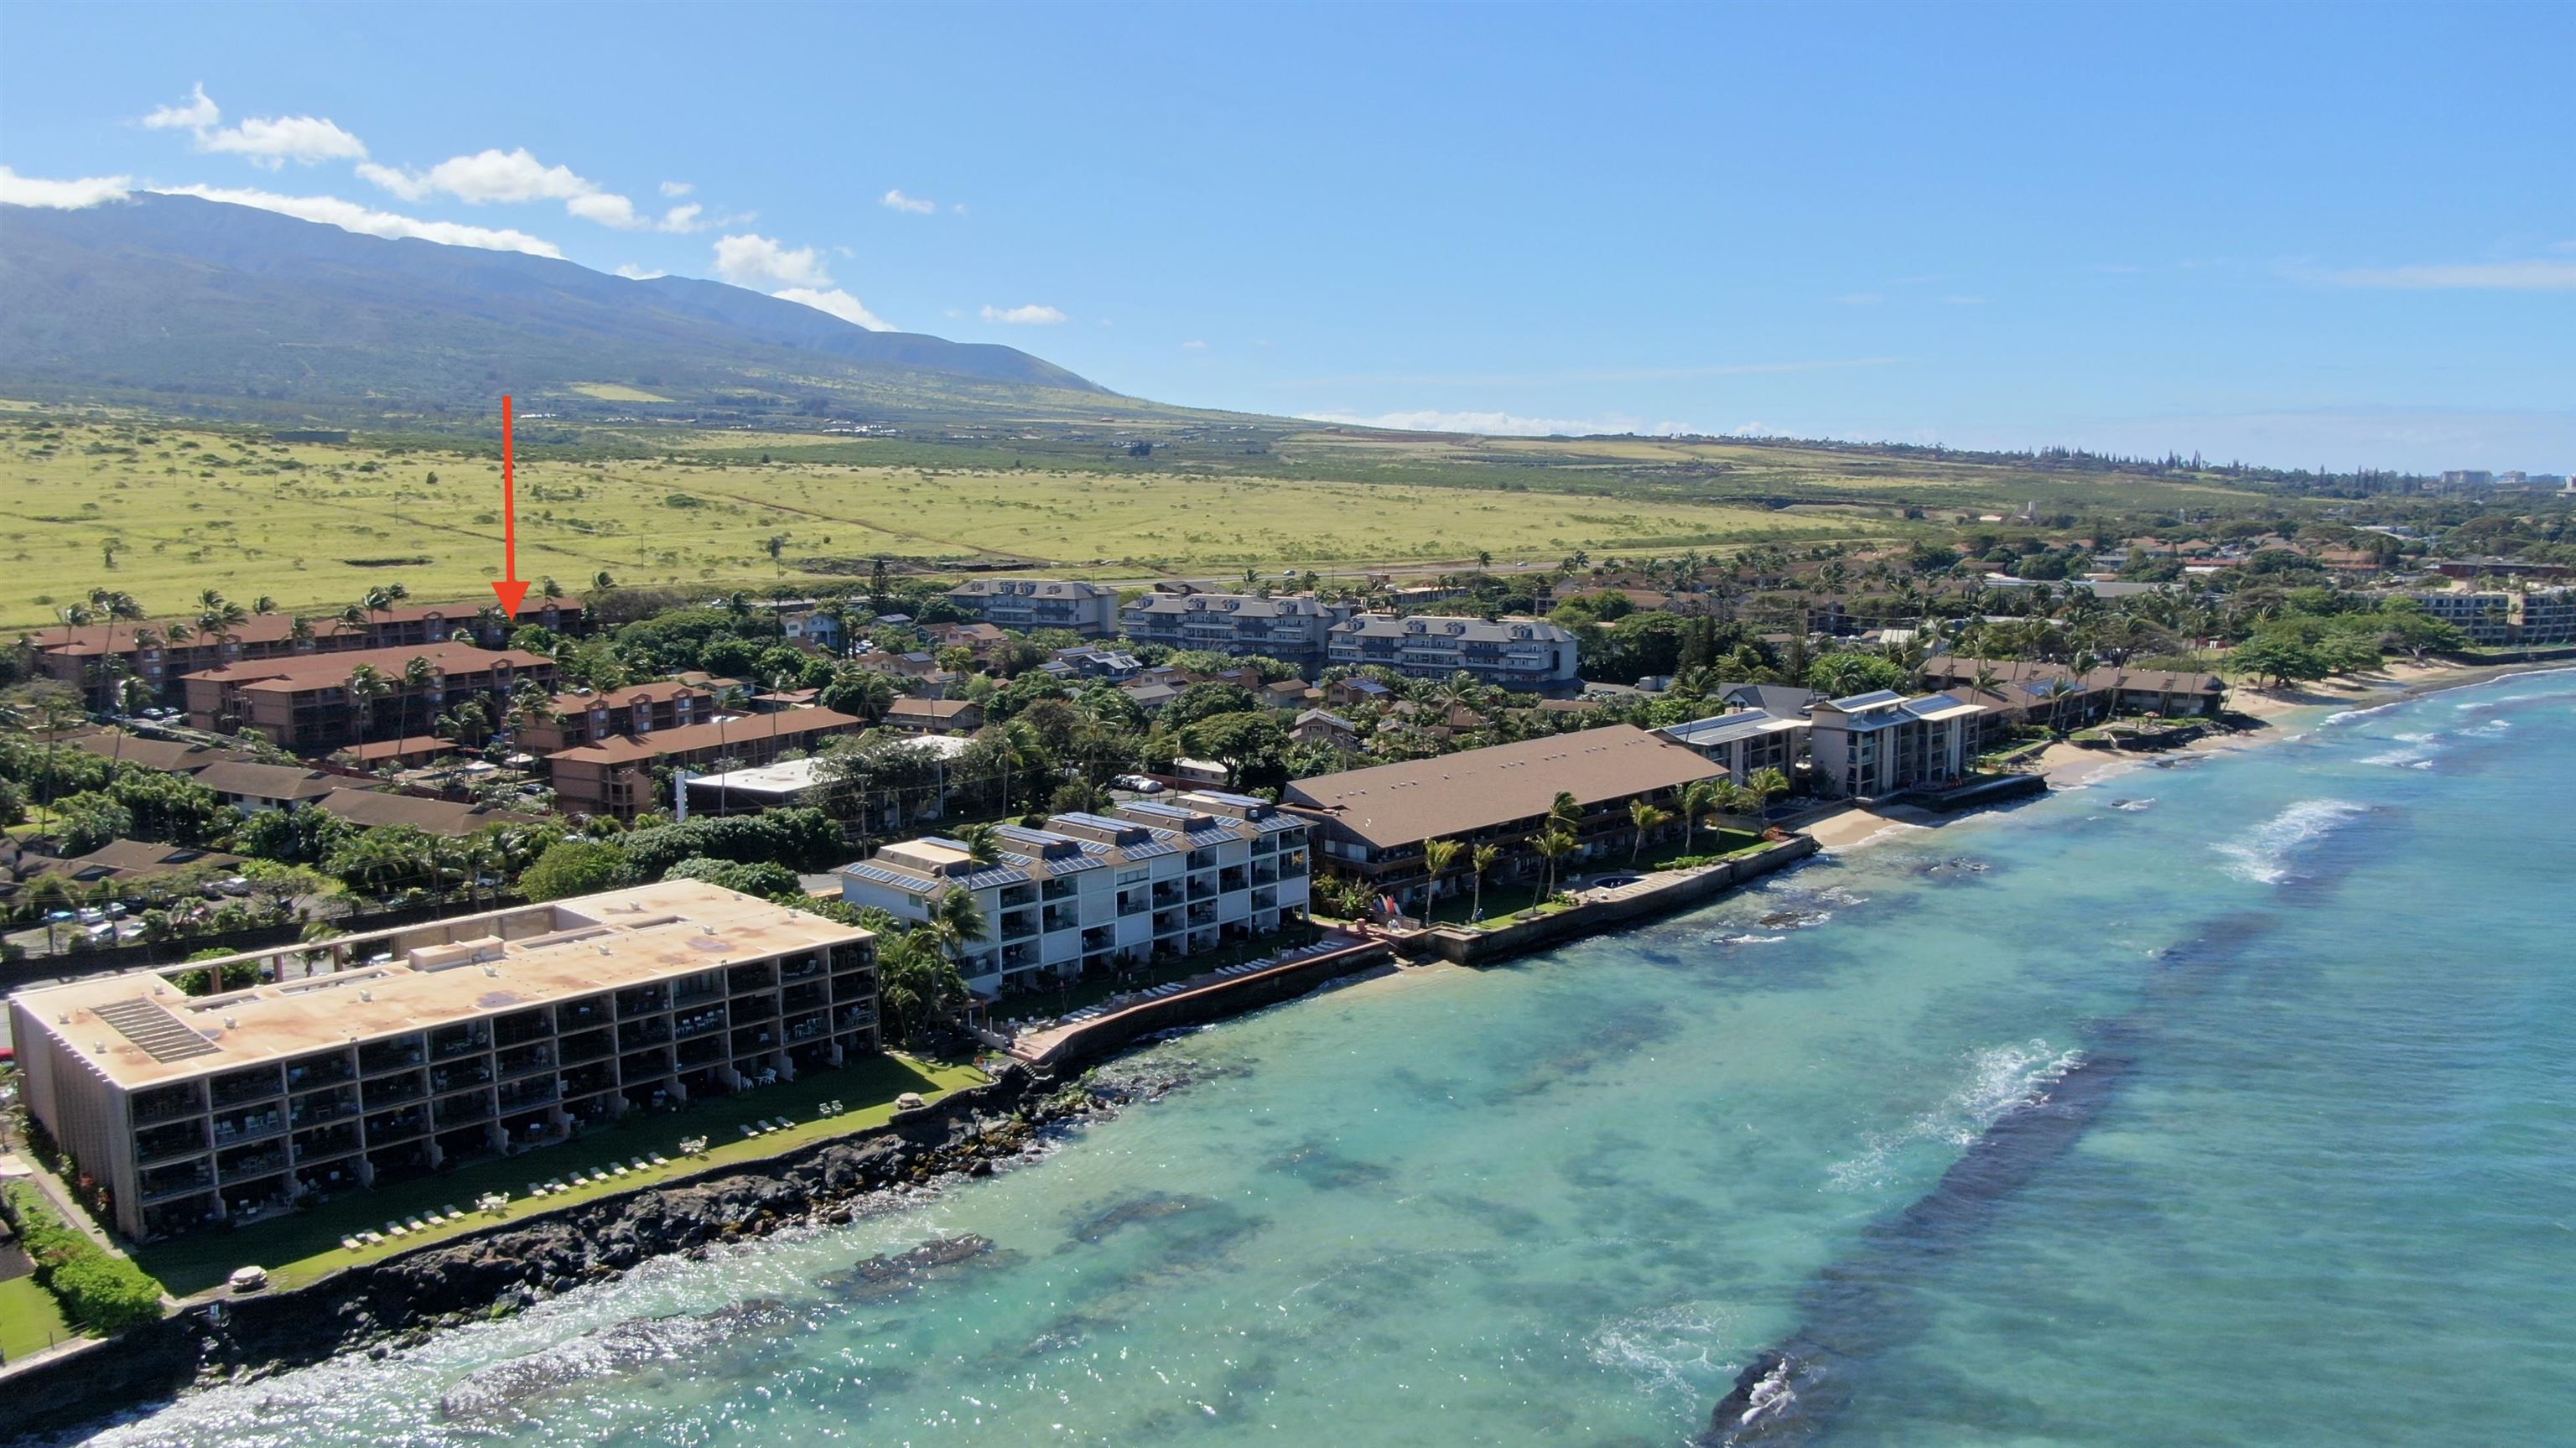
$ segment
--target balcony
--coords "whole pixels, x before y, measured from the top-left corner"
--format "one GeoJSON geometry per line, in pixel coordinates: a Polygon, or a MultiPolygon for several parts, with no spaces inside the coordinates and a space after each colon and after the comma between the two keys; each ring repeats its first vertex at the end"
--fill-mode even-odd
{"type": "Polygon", "coordinates": [[[729,1015],[732,1023],[738,1026],[748,1022],[774,1019],[779,1012],[776,998],[765,996],[753,996],[736,999],[728,1004],[729,1015]]]}
{"type": "Polygon", "coordinates": [[[423,1073],[415,1071],[406,1074],[369,1080],[364,1087],[364,1105],[369,1110],[378,1110],[386,1106],[419,1099],[426,1095],[426,1082],[423,1073]]]}
{"type": "Polygon", "coordinates": [[[139,1166],[170,1157],[204,1152],[208,1146],[206,1126],[200,1121],[190,1120],[138,1131],[134,1140],[135,1159],[139,1166]]]}
{"type": "Polygon", "coordinates": [[[1302,878],[1308,874],[1308,863],[1306,854],[1302,849],[1294,853],[1282,853],[1279,863],[1279,871],[1281,878],[1302,878]]]}
{"type": "Polygon", "coordinates": [[[644,1082],[668,1075],[672,1073],[671,1054],[666,1050],[658,1048],[623,1056],[619,1060],[620,1080],[629,1084],[644,1082]]]}
{"type": "Polygon", "coordinates": [[[203,1113],[207,1110],[204,1098],[194,1083],[161,1088],[137,1094],[132,1100],[132,1121],[138,1127],[153,1125],[203,1113]]]}
{"type": "Polygon", "coordinates": [[[1249,907],[1255,911],[1265,911],[1277,908],[1278,902],[1278,893],[1275,887],[1264,887],[1253,890],[1249,907]]]}
{"type": "Polygon", "coordinates": [[[516,1048],[505,1048],[496,1059],[497,1074],[504,1080],[541,1072],[552,1072],[556,1062],[555,1050],[551,1044],[543,1042],[516,1048]]]}
{"type": "Polygon", "coordinates": [[[1077,888],[1071,881],[1060,878],[1050,878],[1042,884],[1040,898],[1042,902],[1054,902],[1072,899],[1078,894],[1077,888]]]}
{"type": "Polygon", "coordinates": [[[1275,884],[1280,876],[1275,862],[1266,861],[1253,865],[1248,874],[1249,883],[1256,888],[1275,884]]]}
{"type": "Polygon", "coordinates": [[[684,1071],[720,1062],[726,1058],[727,1042],[721,1035],[707,1034],[681,1041],[676,1049],[675,1054],[679,1068],[684,1071]]]}
{"type": "Polygon", "coordinates": [[[289,1155],[286,1142],[280,1140],[272,1143],[219,1154],[215,1163],[221,1179],[227,1182],[238,1182],[272,1174],[282,1170],[288,1165],[289,1155]]]}
{"type": "Polygon", "coordinates": [[[1003,914],[999,920],[998,938],[1006,942],[1025,939],[1037,933],[1037,914],[1033,909],[1003,914]]]}
{"type": "Polygon", "coordinates": [[[363,1123],[367,1141],[372,1146],[382,1145],[389,1141],[406,1139],[425,1134],[428,1127],[428,1114],[426,1106],[414,1106],[403,1110],[367,1116],[363,1123]]]}
{"type": "Polygon", "coordinates": [[[555,1012],[557,1032],[567,1034],[603,1023],[607,1020],[607,1003],[599,997],[558,1006],[555,1012]]]}
{"type": "Polygon", "coordinates": [[[1257,857],[1274,854],[1278,848],[1278,836],[1266,834],[1255,837],[1250,843],[1249,850],[1251,855],[1257,857]]]}
{"type": "Polygon", "coordinates": [[[240,1143],[280,1134],[285,1130],[284,1114],[274,1107],[216,1116],[212,1122],[212,1141],[218,1149],[240,1143]]]}
{"type": "Polygon", "coordinates": [[[618,1016],[622,1021],[656,1014],[670,1009],[670,992],[658,985],[624,990],[617,993],[616,1000],[618,1016]]]}
{"type": "Polygon", "coordinates": [[[814,954],[805,954],[782,961],[779,978],[783,983],[811,979],[821,974],[823,970],[823,961],[821,956],[814,954]]]}
{"type": "Polygon", "coordinates": [[[1220,892],[1214,878],[1192,877],[1188,887],[1188,898],[1194,902],[1211,900],[1220,892]]]}
{"type": "Polygon", "coordinates": [[[785,1024],[784,1039],[791,1043],[803,1042],[823,1035],[829,1028],[829,1021],[823,1013],[816,1013],[791,1020],[785,1024]]]}
{"type": "Polygon", "coordinates": [[[599,1059],[614,1053],[613,1033],[603,1029],[565,1037],[559,1044],[559,1058],[566,1067],[599,1059]]]}
{"type": "Polygon", "coordinates": [[[1143,913],[1148,907],[1148,897],[1146,892],[1122,891],[1117,895],[1116,912],[1118,916],[1125,917],[1143,913]]]}
{"type": "Polygon", "coordinates": [[[1175,933],[1181,929],[1183,924],[1183,916],[1180,910],[1157,910],[1152,919],[1152,933],[1157,936],[1175,933]]]}
{"type": "Polygon", "coordinates": [[[467,1056],[488,1052],[493,1042],[489,1030],[478,1025],[470,1028],[450,1028],[432,1032],[429,1038],[429,1059],[432,1063],[451,1061],[467,1056]]]}
{"type": "Polygon", "coordinates": [[[1116,930],[1110,926],[1096,926],[1085,929],[1081,934],[1080,948],[1086,954],[1113,948],[1116,942],[1116,930]]]}
{"type": "Polygon", "coordinates": [[[1185,865],[1186,871],[1197,872],[1215,868],[1217,863],[1217,852],[1212,848],[1199,848],[1189,852],[1185,865]]]}
{"type": "Polygon", "coordinates": [[[548,1105],[556,1096],[553,1077],[538,1077],[524,1082],[502,1082],[494,1097],[500,1100],[500,1110],[527,1110],[535,1105],[548,1105]]]}
{"type": "Polygon", "coordinates": [[[277,1067],[271,1066],[214,1077],[210,1084],[212,1103],[217,1110],[278,1096],[283,1093],[282,1076],[277,1067]]]}
{"type": "Polygon", "coordinates": [[[322,1158],[347,1154],[358,1149],[362,1141],[356,1122],[343,1122],[329,1127],[298,1133],[292,1139],[294,1158],[299,1162],[308,1162],[322,1158]]]}
{"type": "Polygon", "coordinates": [[[443,1095],[451,1092],[490,1084],[494,1074],[492,1064],[488,1059],[480,1058],[448,1067],[434,1068],[429,1072],[430,1088],[433,1095],[443,1095]]]}
{"type": "Polygon", "coordinates": [[[419,1037],[406,1037],[388,1041],[373,1042],[360,1046],[358,1056],[361,1075],[372,1076],[419,1066],[425,1063],[425,1050],[419,1037]]]}
{"type": "Polygon", "coordinates": [[[1076,928],[1079,923],[1079,911],[1072,908],[1059,909],[1050,907],[1042,913],[1041,930],[1048,933],[1076,928]]]}
{"type": "Polygon", "coordinates": [[[356,1064],[349,1053],[339,1052],[289,1063],[285,1072],[287,1088],[292,1092],[354,1081],[357,1075],[356,1064]]]}
{"type": "Polygon", "coordinates": [[[875,958],[872,942],[860,941],[833,946],[830,953],[832,970],[837,974],[848,970],[873,968],[875,958]]]}
{"type": "Polygon", "coordinates": [[[667,1043],[672,1039],[671,1021],[666,1017],[657,1016],[649,1019],[621,1022],[617,1029],[617,1049],[621,1052],[630,1052],[667,1043]]]}
{"type": "Polygon", "coordinates": [[[441,1099],[434,1107],[434,1117],[437,1128],[443,1130],[488,1119],[495,1114],[490,1093],[477,1092],[469,1095],[462,1095],[441,1099]]]}
{"type": "Polygon", "coordinates": [[[501,1018],[495,1022],[494,1037],[497,1045],[505,1049],[531,1041],[549,1038],[554,1034],[554,1024],[546,1012],[540,1010],[525,1012],[501,1018]]]}
{"type": "Polygon", "coordinates": [[[608,1062],[599,1062],[563,1073],[563,1095],[568,1099],[589,1095],[612,1088],[617,1083],[614,1069],[608,1062]]]}
{"type": "Polygon", "coordinates": [[[1188,922],[1191,927],[1196,928],[1214,924],[1217,917],[1217,906],[1212,902],[1190,905],[1188,912],[1188,922]]]}
{"type": "Polygon", "coordinates": [[[820,1008],[828,1003],[828,995],[823,982],[815,981],[804,985],[792,986],[781,992],[780,1006],[783,1013],[792,1014],[820,1008]]]}
{"type": "Polygon", "coordinates": [[[1224,893],[1237,893],[1249,887],[1249,878],[1246,869],[1242,867],[1230,867],[1220,872],[1218,880],[1218,889],[1224,893]]]}
{"type": "Polygon", "coordinates": [[[833,1028],[837,1033],[870,1028],[876,1023],[877,1013],[873,1007],[852,1005],[840,1008],[833,1014],[833,1028]]]}
{"type": "Polygon", "coordinates": [[[343,1087],[293,1097],[290,1108],[290,1126],[300,1129],[350,1117],[358,1113],[358,1094],[355,1088],[343,1087]]]}
{"type": "Polygon", "coordinates": [[[674,1039],[684,1040],[704,1035],[722,1029],[725,1024],[725,1011],[721,1008],[712,1008],[674,1017],[672,1035],[674,1039]]]}
{"type": "Polygon", "coordinates": [[[214,1177],[211,1163],[201,1160],[142,1173],[137,1184],[141,1201],[148,1203],[206,1189],[213,1185],[214,1177]]]}
{"type": "Polygon", "coordinates": [[[1005,910],[1037,903],[1037,893],[1034,885],[1020,884],[1007,887],[1000,892],[997,903],[1000,908],[1005,910]]]}
{"type": "Polygon", "coordinates": [[[1152,894],[1152,906],[1158,910],[1181,903],[1184,897],[1184,887],[1180,881],[1163,881],[1154,884],[1152,894]]]}
{"type": "Polygon", "coordinates": [[[726,974],[731,992],[738,993],[771,989],[777,984],[776,972],[768,961],[732,967],[726,974]]]}

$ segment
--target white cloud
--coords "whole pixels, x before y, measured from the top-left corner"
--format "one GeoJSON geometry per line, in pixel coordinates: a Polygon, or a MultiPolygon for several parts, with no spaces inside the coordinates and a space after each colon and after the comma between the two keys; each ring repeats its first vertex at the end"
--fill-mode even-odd
{"type": "Polygon", "coordinates": [[[899,189],[889,189],[880,199],[881,205],[899,212],[911,214],[930,214],[937,211],[938,205],[935,201],[908,196],[899,189]]]}
{"type": "Polygon", "coordinates": [[[2330,280],[2345,287],[2397,289],[2576,290],[2576,262],[2527,260],[2499,262],[2415,265],[2384,269],[2351,269],[2331,274],[2330,280]]]}
{"type": "Polygon", "coordinates": [[[194,196],[211,201],[257,208],[379,237],[422,239],[442,244],[509,251],[560,259],[562,254],[557,246],[522,231],[479,227],[424,219],[373,210],[360,204],[329,196],[298,197],[251,189],[190,186],[151,188],[163,193],[194,196]]]}
{"type": "Polygon", "coordinates": [[[789,249],[775,239],[754,234],[725,235],[714,245],[714,262],[718,275],[728,282],[749,287],[827,288],[833,283],[829,271],[818,250],[812,247],[789,249]]]}
{"type": "Polygon", "coordinates": [[[776,297],[818,309],[872,331],[895,331],[900,329],[874,314],[852,294],[842,289],[819,290],[810,288],[788,288],[774,293],[776,297]]]}
{"type": "Polygon", "coordinates": [[[325,160],[362,160],[368,154],[363,142],[325,117],[296,116],[247,119],[235,127],[196,132],[196,146],[203,151],[241,155],[259,167],[276,170],[289,160],[308,165],[325,160]]]}
{"type": "Polygon", "coordinates": [[[154,129],[185,129],[200,131],[215,127],[221,120],[221,111],[205,92],[201,82],[193,86],[191,100],[184,105],[160,107],[141,119],[141,126],[154,129]]]}
{"type": "Polygon", "coordinates": [[[632,280],[652,280],[668,275],[665,271],[650,269],[632,263],[626,263],[615,267],[615,275],[632,280]]]}
{"type": "Polygon", "coordinates": [[[666,198],[677,198],[686,196],[694,190],[692,183],[673,181],[662,181],[659,186],[659,193],[666,198]]]}
{"type": "MultiPolygon", "coordinates": [[[[614,229],[686,232],[697,228],[703,207],[693,204],[670,208],[658,222],[638,210],[631,199],[561,165],[546,165],[523,147],[508,151],[492,148],[470,155],[458,155],[420,172],[370,163],[357,167],[359,176],[406,200],[418,201],[433,195],[445,195],[470,204],[515,204],[560,200],[572,216],[614,229]]],[[[689,188],[683,183],[663,183],[664,195],[684,194],[689,188]]]]}
{"type": "Polygon", "coordinates": [[[290,160],[309,165],[322,160],[364,160],[368,153],[360,139],[327,118],[310,116],[252,117],[230,128],[220,128],[222,111],[198,83],[185,104],[157,108],[139,121],[147,129],[188,129],[198,151],[239,155],[266,169],[277,170],[290,160]]]}
{"type": "Polygon", "coordinates": [[[124,176],[82,178],[73,180],[51,180],[21,176],[5,166],[0,166],[0,204],[52,209],[83,209],[106,202],[126,199],[133,189],[132,177],[124,176]]]}
{"type": "Polygon", "coordinates": [[[1029,304],[1005,309],[987,305],[981,307],[980,316],[986,322],[1010,325],[1053,325],[1067,321],[1067,314],[1055,307],[1037,304],[1029,304]]]}
{"type": "Polygon", "coordinates": [[[1190,339],[1183,341],[1180,345],[1182,349],[1198,351],[1206,350],[1209,344],[1201,339],[1190,339]]]}
{"type": "Polygon", "coordinates": [[[1646,424],[1641,419],[1618,415],[1587,419],[1536,417],[1493,411],[1456,411],[1424,410],[1370,415],[1329,412],[1298,414],[1310,420],[1393,430],[1468,433],[1510,436],[1629,434],[1652,436],[1701,434],[1705,430],[1674,422],[1646,424]]]}

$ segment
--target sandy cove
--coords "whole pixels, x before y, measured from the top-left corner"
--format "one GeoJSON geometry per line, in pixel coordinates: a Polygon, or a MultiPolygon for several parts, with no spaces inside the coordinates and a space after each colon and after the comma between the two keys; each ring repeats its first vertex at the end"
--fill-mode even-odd
{"type": "MultiPolygon", "coordinates": [[[[2576,666],[2526,663],[2490,665],[2392,663],[2372,672],[2285,689],[2238,688],[2228,695],[2229,712],[2259,720],[2258,727],[2206,735],[2174,750],[2140,753],[2084,748],[2065,742],[2052,743],[2038,758],[2039,771],[2054,789],[2073,789],[2173,754],[2235,753],[2303,735],[2333,713],[2388,704],[2507,676],[2576,666]]],[[[1894,839],[1965,817],[1896,804],[1864,808],[1855,805],[1800,827],[1828,851],[1839,852],[1894,839]]]]}

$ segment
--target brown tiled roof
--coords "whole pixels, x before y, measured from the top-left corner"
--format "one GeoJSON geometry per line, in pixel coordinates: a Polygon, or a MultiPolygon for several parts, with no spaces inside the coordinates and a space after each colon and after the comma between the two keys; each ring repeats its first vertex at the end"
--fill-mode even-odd
{"type": "Polygon", "coordinates": [[[815,708],[652,731],[642,735],[622,735],[549,755],[549,761],[621,764],[777,736],[783,739],[846,731],[864,726],[859,718],[827,709],[815,708]]]}
{"type": "Polygon", "coordinates": [[[956,699],[906,698],[897,699],[886,712],[889,719],[901,715],[945,721],[956,719],[971,710],[980,711],[981,706],[970,700],[956,699]]]}
{"type": "Polygon", "coordinates": [[[345,777],[293,766],[243,762],[222,762],[196,772],[196,781],[219,793],[266,799],[291,800],[313,800],[339,787],[345,777]]]}
{"type": "Polygon", "coordinates": [[[1456,836],[1546,814],[1558,792],[1570,792],[1586,806],[1635,794],[1677,787],[1722,775],[1726,771],[1689,750],[1628,725],[1596,729],[1291,782],[1282,803],[1325,815],[1372,845],[1384,848],[1435,837],[1456,836]]]}
{"type": "MultiPolygon", "coordinates": [[[[92,624],[69,630],[69,646],[65,645],[65,630],[59,625],[29,632],[39,651],[96,656],[106,651],[111,635],[120,654],[131,649],[134,628],[140,627],[163,633],[175,622],[194,629],[194,618],[148,620],[142,623],[92,624]]],[[[405,604],[373,615],[378,626],[426,621],[432,616],[462,624],[472,620],[481,604],[470,602],[442,604],[405,604]]],[[[253,616],[225,631],[227,637],[245,644],[281,643],[291,637],[295,610],[253,616]]],[[[344,624],[334,615],[303,613],[317,638],[362,631],[359,626],[344,624]]],[[[531,600],[519,610],[514,623],[540,622],[545,602],[531,600]]],[[[552,601],[559,618],[583,612],[579,601],[565,599],[552,601]]],[[[194,646],[209,637],[200,633],[183,647],[194,646]]]]}
{"type": "Polygon", "coordinates": [[[710,691],[707,686],[671,679],[597,690],[589,694],[561,693],[552,696],[551,707],[560,715],[586,714],[595,705],[612,709],[640,703],[658,703],[684,696],[701,695],[710,691]]]}
{"type": "Polygon", "coordinates": [[[174,773],[192,772],[222,762],[253,762],[254,755],[176,740],[126,736],[120,747],[115,730],[103,730],[77,736],[67,736],[64,742],[104,758],[114,759],[156,771],[174,773]]]}
{"type": "Polygon", "coordinates": [[[382,760],[454,751],[461,746],[453,741],[435,736],[411,736],[400,739],[368,742],[350,746],[338,752],[362,761],[382,760]]]}
{"type": "Polygon", "coordinates": [[[101,870],[122,876],[145,876],[198,866],[227,868],[244,863],[241,856],[170,844],[113,839],[85,855],[62,859],[46,872],[76,876],[101,870]]]}
{"type": "Polygon", "coordinates": [[[514,649],[491,650],[451,641],[295,656],[241,662],[188,675],[188,679],[257,686],[262,684],[305,689],[335,686],[345,681],[359,665],[369,665],[396,683],[411,660],[420,657],[449,674],[478,672],[506,663],[515,668],[551,665],[553,661],[540,654],[514,649]]]}
{"type": "Polygon", "coordinates": [[[533,822],[537,816],[507,812],[493,807],[377,791],[342,788],[320,798],[319,808],[364,827],[407,825],[433,834],[460,837],[492,824],[533,822]]]}

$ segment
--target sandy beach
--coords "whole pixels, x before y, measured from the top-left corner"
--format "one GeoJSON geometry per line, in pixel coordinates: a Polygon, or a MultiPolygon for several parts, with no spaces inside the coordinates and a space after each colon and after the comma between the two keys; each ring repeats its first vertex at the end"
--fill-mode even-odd
{"type": "MultiPolygon", "coordinates": [[[[2491,665],[2395,662],[2369,673],[2314,682],[2290,689],[2263,689],[2247,685],[2231,690],[2227,701],[2229,712],[2259,721],[2257,727],[2210,733],[2174,751],[2136,752],[2086,748],[2064,741],[2051,744],[2037,759],[2038,770],[2054,789],[2076,788],[2171,755],[2239,752],[2299,736],[2335,712],[2358,707],[2374,707],[2438,691],[2478,684],[2509,675],[2576,666],[2526,663],[2491,665]]],[[[1829,851],[1842,851],[1895,839],[1960,818],[1901,804],[1865,808],[1854,805],[1800,827],[1829,851]]]]}

